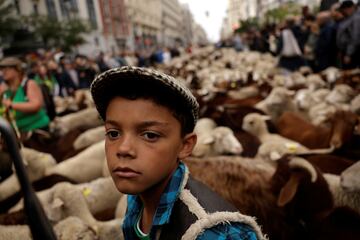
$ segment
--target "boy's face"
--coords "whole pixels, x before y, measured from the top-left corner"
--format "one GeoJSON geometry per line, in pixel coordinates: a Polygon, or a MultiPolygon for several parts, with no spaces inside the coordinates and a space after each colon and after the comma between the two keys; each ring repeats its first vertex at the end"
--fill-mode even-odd
{"type": "Polygon", "coordinates": [[[160,185],[164,185],[178,165],[178,159],[182,159],[190,155],[193,148],[196,142],[196,135],[192,133],[181,138],[181,128],[180,123],[167,108],[157,104],[150,100],[140,99],[134,100],[130,100],[120,97],[115,97],[110,102],[107,108],[105,125],[106,135],[105,147],[108,166],[111,175],[119,191],[128,194],[137,194],[142,193],[149,189],[160,185]]]}

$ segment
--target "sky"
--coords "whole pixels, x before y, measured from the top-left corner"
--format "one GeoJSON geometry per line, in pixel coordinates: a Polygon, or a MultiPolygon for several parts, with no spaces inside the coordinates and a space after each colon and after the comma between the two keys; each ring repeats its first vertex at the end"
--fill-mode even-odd
{"type": "Polygon", "coordinates": [[[208,36],[209,40],[214,41],[219,40],[220,36],[220,32],[223,19],[226,15],[226,11],[228,0],[179,0],[180,3],[188,3],[190,10],[194,16],[195,22],[199,23],[205,30],[208,36]]]}

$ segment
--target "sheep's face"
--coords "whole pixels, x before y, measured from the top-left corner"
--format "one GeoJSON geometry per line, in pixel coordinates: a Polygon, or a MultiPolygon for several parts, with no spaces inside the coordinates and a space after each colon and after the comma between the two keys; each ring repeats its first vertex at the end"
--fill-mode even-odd
{"type": "Polygon", "coordinates": [[[157,104],[150,100],[142,99],[131,100],[120,97],[115,97],[110,102],[107,108],[106,114],[105,129],[106,134],[105,143],[105,150],[109,171],[118,190],[123,193],[132,194],[141,194],[152,188],[151,193],[157,193],[161,194],[172,174],[178,166],[179,160],[190,156],[192,150],[196,142],[196,136],[193,132],[182,137],[180,122],[176,119],[168,108],[157,104]]]}
{"type": "Polygon", "coordinates": [[[231,155],[237,155],[241,154],[243,150],[242,146],[238,140],[236,138],[232,130],[226,127],[218,127],[213,130],[213,135],[215,139],[214,148],[214,149],[217,154],[224,155],[230,154],[231,155]]]}
{"type": "Polygon", "coordinates": [[[349,103],[351,100],[354,94],[354,92],[352,88],[346,85],[342,84],[340,84],[335,87],[326,98],[326,99],[328,102],[336,104],[337,103],[349,103]]]}
{"type": "Polygon", "coordinates": [[[360,163],[358,162],[347,169],[341,173],[341,186],[344,190],[352,192],[359,192],[360,188],[360,178],[358,173],[360,172],[360,163]]]}
{"type": "Polygon", "coordinates": [[[265,130],[266,130],[266,125],[265,120],[269,119],[269,117],[267,116],[263,116],[259,114],[255,113],[250,113],[244,117],[242,126],[243,130],[244,130],[254,135],[257,135],[261,133],[265,130]]]}

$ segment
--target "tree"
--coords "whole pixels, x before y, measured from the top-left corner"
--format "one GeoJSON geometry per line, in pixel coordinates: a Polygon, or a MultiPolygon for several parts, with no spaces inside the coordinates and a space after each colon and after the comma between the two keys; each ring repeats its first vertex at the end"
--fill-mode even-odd
{"type": "Polygon", "coordinates": [[[63,36],[62,37],[63,31],[63,27],[61,23],[55,19],[47,17],[48,16],[34,15],[30,15],[32,16],[24,17],[23,19],[24,25],[26,25],[28,29],[29,29],[39,38],[40,38],[43,44],[46,48],[57,46],[59,45],[63,36]]]}
{"type": "Polygon", "coordinates": [[[6,0],[0,0],[0,46],[4,44],[6,39],[10,39],[15,30],[19,27],[19,21],[12,15],[13,5],[6,0]]]}
{"type": "Polygon", "coordinates": [[[273,23],[279,23],[285,20],[287,16],[292,15],[296,15],[300,14],[300,5],[297,4],[293,2],[289,2],[287,3],[282,5],[276,8],[269,10],[265,13],[266,22],[273,23]]]}
{"type": "Polygon", "coordinates": [[[61,47],[65,51],[69,51],[75,46],[80,44],[85,43],[85,39],[82,35],[90,31],[90,26],[83,21],[78,19],[74,19],[66,20],[61,22],[53,18],[46,16],[32,15],[32,16],[24,18],[24,22],[30,30],[34,32],[34,34],[40,38],[45,48],[57,47],[61,47]]]}
{"type": "Polygon", "coordinates": [[[90,26],[83,21],[82,21],[78,19],[72,19],[63,23],[63,30],[62,47],[64,51],[70,51],[72,47],[85,43],[86,41],[83,35],[85,33],[91,32],[90,31],[90,26]]]}
{"type": "Polygon", "coordinates": [[[245,32],[250,30],[254,28],[258,29],[260,25],[258,19],[259,18],[253,17],[255,18],[251,18],[244,20],[240,20],[239,25],[240,26],[239,28],[234,31],[236,32],[245,32]]]}

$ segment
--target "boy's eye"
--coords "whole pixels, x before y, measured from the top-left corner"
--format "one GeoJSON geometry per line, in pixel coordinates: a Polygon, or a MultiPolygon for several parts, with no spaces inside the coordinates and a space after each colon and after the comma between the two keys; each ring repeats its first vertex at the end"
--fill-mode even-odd
{"type": "Polygon", "coordinates": [[[119,131],[113,130],[110,130],[106,131],[106,136],[111,140],[117,139],[120,135],[119,131]]]}
{"type": "Polygon", "coordinates": [[[159,134],[152,132],[146,132],[142,134],[144,135],[143,136],[146,140],[153,141],[157,140],[160,136],[159,134]]]}

